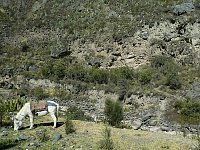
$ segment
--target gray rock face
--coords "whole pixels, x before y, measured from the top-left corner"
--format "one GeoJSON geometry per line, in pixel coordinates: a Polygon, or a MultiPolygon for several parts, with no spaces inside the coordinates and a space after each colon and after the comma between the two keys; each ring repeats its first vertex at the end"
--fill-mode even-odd
{"type": "Polygon", "coordinates": [[[186,13],[189,13],[195,10],[194,4],[192,3],[185,3],[178,5],[174,6],[174,7],[172,11],[174,14],[179,15],[186,13]]]}
{"type": "Polygon", "coordinates": [[[194,82],[196,83],[193,83],[190,89],[186,92],[186,96],[189,97],[194,98],[192,99],[196,99],[200,98],[200,83],[198,82],[194,82]]]}

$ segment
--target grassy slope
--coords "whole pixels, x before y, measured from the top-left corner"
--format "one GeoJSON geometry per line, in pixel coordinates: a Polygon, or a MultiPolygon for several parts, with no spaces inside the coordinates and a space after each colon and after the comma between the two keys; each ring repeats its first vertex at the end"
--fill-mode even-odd
{"type": "MultiPolygon", "coordinates": [[[[35,142],[37,143],[38,139],[36,132],[46,128],[48,135],[51,138],[47,141],[42,143],[37,149],[45,150],[54,149],[58,149],[62,147],[66,149],[75,149],[79,148],[86,149],[90,149],[94,150],[98,149],[98,141],[102,139],[102,131],[106,126],[103,124],[98,124],[91,122],[87,122],[74,120],[73,122],[76,129],[76,133],[66,135],[64,131],[65,131],[64,125],[61,126],[53,130],[51,126],[39,126],[32,130],[26,128],[18,132],[31,138],[28,141],[22,142],[17,146],[10,149],[19,149],[19,145],[23,149],[35,149],[27,144],[35,142]],[[62,134],[62,138],[57,142],[52,142],[52,135],[58,132],[62,134]]],[[[120,150],[141,150],[139,149],[147,150],[155,150],[164,149],[177,150],[181,149],[188,150],[191,146],[195,144],[195,141],[191,139],[185,138],[181,136],[170,135],[163,133],[159,132],[153,133],[154,132],[139,131],[128,129],[119,129],[111,127],[111,132],[113,141],[115,145],[115,149],[120,150]]],[[[51,122],[51,117],[42,117],[36,119],[36,124],[43,122],[51,122]]],[[[8,137],[13,138],[17,136],[17,133],[11,130],[10,129],[8,137]]],[[[28,127],[28,125],[24,123],[24,127],[28,127]]],[[[60,121],[64,121],[63,117],[60,121]]],[[[27,121],[28,124],[28,120],[27,121]]]]}

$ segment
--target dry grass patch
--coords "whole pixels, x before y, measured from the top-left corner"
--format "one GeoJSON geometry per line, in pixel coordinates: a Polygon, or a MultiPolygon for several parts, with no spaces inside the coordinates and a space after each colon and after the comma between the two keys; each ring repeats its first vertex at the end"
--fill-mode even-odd
{"type": "MultiPolygon", "coordinates": [[[[49,115],[45,117],[38,117],[35,121],[36,127],[32,130],[28,130],[29,123],[27,119],[24,125],[25,128],[22,130],[20,130],[18,134],[23,134],[29,138],[29,140],[23,141],[13,149],[20,147],[23,149],[34,149],[29,144],[35,141],[37,142],[36,132],[40,131],[44,129],[47,131],[47,135],[49,138],[47,141],[40,143],[40,146],[36,148],[40,150],[58,149],[61,148],[68,150],[81,148],[84,150],[95,150],[99,149],[98,142],[103,138],[102,133],[106,126],[102,123],[86,122],[85,121],[73,120],[73,124],[76,131],[73,133],[66,135],[65,132],[64,118],[60,117],[59,120],[60,123],[63,122],[58,128],[52,130],[52,126],[47,122],[51,123],[49,115]],[[52,138],[55,133],[59,133],[63,136],[59,141],[53,142],[52,138]],[[37,125],[43,121],[43,125],[37,125]]],[[[194,140],[180,136],[176,135],[171,135],[160,132],[153,133],[153,132],[140,131],[129,129],[123,129],[108,127],[111,128],[111,138],[114,143],[114,149],[119,150],[162,150],[164,149],[177,150],[181,149],[188,150],[196,143],[194,140]]],[[[16,137],[17,133],[10,129],[7,138],[12,137],[16,137]]]]}

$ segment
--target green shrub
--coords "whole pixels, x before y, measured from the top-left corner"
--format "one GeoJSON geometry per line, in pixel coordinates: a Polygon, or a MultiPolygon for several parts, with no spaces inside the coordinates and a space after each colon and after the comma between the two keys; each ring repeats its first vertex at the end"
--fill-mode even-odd
{"type": "Polygon", "coordinates": [[[106,119],[110,125],[115,126],[116,126],[116,127],[120,125],[120,124],[123,119],[123,109],[120,103],[117,100],[116,102],[109,99],[108,98],[105,102],[105,106],[104,111],[106,118],[106,119]]]}
{"type": "Polygon", "coordinates": [[[40,100],[41,100],[48,97],[48,96],[44,91],[42,87],[37,87],[35,88],[30,91],[30,93],[31,95],[37,97],[39,101],[40,100]]]}
{"type": "Polygon", "coordinates": [[[72,117],[69,116],[69,114],[67,114],[65,120],[65,133],[68,134],[75,132],[75,129],[73,124],[71,120],[72,117]]]}
{"type": "Polygon", "coordinates": [[[3,119],[6,113],[5,107],[1,101],[0,106],[0,126],[4,125],[3,124],[3,119]]]}
{"type": "Polygon", "coordinates": [[[102,149],[106,150],[110,150],[114,149],[114,144],[111,138],[111,129],[107,127],[103,130],[102,135],[103,135],[103,139],[99,141],[99,148],[102,149]]]}
{"type": "Polygon", "coordinates": [[[151,66],[154,68],[159,69],[163,67],[166,63],[168,59],[168,57],[162,55],[158,55],[154,57],[151,59],[151,66]]]}
{"type": "Polygon", "coordinates": [[[38,70],[37,77],[40,78],[48,78],[52,76],[53,74],[53,64],[48,62],[47,63],[40,67],[39,72],[38,70]]]}
{"type": "Polygon", "coordinates": [[[152,58],[151,62],[151,66],[154,70],[154,76],[158,76],[157,77],[153,77],[156,83],[164,84],[165,85],[169,86],[170,89],[175,89],[173,90],[180,89],[181,87],[181,81],[178,73],[181,69],[180,68],[175,61],[171,58],[165,56],[161,56],[159,55],[152,58]],[[161,81],[158,81],[159,80],[161,81]]]}
{"type": "Polygon", "coordinates": [[[8,112],[12,112],[19,111],[23,106],[26,101],[25,99],[19,97],[19,98],[9,100],[5,102],[0,102],[0,126],[11,124],[11,120],[9,114],[8,116],[8,112]]]}
{"type": "Polygon", "coordinates": [[[176,114],[178,118],[176,119],[183,124],[187,123],[194,124],[198,124],[200,120],[200,104],[199,100],[195,100],[190,98],[185,99],[187,100],[177,100],[174,104],[173,106],[177,114],[176,114]],[[178,112],[180,113],[177,113],[178,112]]]}
{"type": "Polygon", "coordinates": [[[128,67],[122,67],[120,68],[116,68],[110,69],[109,74],[109,82],[116,84],[119,84],[119,80],[129,80],[129,81],[134,79],[136,77],[136,73],[133,71],[135,70],[133,70],[128,67]]]}
{"type": "Polygon", "coordinates": [[[108,79],[109,75],[107,70],[103,69],[91,68],[93,69],[89,69],[89,75],[88,73],[89,77],[88,75],[87,80],[90,82],[101,84],[106,84],[108,83],[108,79]]]}
{"type": "Polygon", "coordinates": [[[67,115],[70,119],[77,120],[92,120],[92,118],[88,116],[85,115],[83,111],[75,106],[73,106],[69,108],[66,114],[66,117],[67,115]]]}
{"type": "Polygon", "coordinates": [[[65,74],[67,78],[74,80],[84,81],[86,77],[87,73],[87,69],[86,68],[85,69],[83,65],[79,64],[75,64],[75,65],[70,66],[65,70],[65,74]]]}
{"type": "Polygon", "coordinates": [[[1,139],[0,142],[0,149],[2,150],[11,148],[16,146],[17,144],[18,143],[14,140],[12,139],[1,139]]]}
{"type": "Polygon", "coordinates": [[[170,74],[176,72],[178,72],[180,70],[179,67],[175,61],[171,58],[166,56],[160,55],[156,56],[151,59],[151,67],[157,69],[160,73],[165,74],[163,75],[170,74]]]}
{"type": "Polygon", "coordinates": [[[5,102],[6,110],[7,112],[11,112],[18,111],[22,108],[26,101],[27,100],[19,97],[18,98],[9,100],[10,101],[5,102]]]}
{"type": "Polygon", "coordinates": [[[46,129],[42,129],[42,130],[36,132],[37,136],[37,139],[41,142],[45,142],[49,140],[49,138],[50,138],[46,129]]]}
{"type": "Polygon", "coordinates": [[[65,70],[66,68],[64,62],[61,60],[57,61],[53,66],[53,71],[52,69],[53,74],[56,78],[61,79],[65,77],[65,70]]]}
{"type": "Polygon", "coordinates": [[[168,74],[167,77],[166,81],[166,85],[170,87],[170,89],[177,90],[175,89],[180,89],[181,87],[181,83],[180,79],[177,74],[178,73],[170,73],[172,74],[168,74]]]}
{"type": "Polygon", "coordinates": [[[150,83],[151,79],[152,79],[153,73],[151,68],[147,67],[148,68],[141,68],[143,69],[139,70],[138,75],[138,79],[140,83],[144,85],[150,83]]]}

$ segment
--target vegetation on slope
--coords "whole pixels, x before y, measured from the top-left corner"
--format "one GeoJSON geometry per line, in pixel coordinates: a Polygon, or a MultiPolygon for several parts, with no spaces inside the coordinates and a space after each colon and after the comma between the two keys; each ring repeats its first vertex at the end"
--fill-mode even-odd
{"type": "MultiPolygon", "coordinates": [[[[80,148],[85,149],[89,149],[98,150],[102,143],[102,140],[106,140],[102,133],[106,126],[102,124],[96,124],[92,122],[88,122],[75,120],[72,121],[76,131],[70,134],[65,135],[65,125],[60,122],[60,126],[53,131],[51,125],[51,117],[39,117],[34,121],[37,127],[32,130],[27,129],[29,125],[28,119],[24,122],[25,124],[23,129],[17,134],[11,129],[9,129],[8,135],[4,137],[1,137],[1,141],[9,138],[14,139],[20,136],[23,136],[29,139],[23,140],[16,143],[18,145],[13,145],[12,144],[13,148],[7,148],[10,149],[33,149],[37,148],[42,150],[63,148],[72,149],[76,149],[80,148]],[[63,137],[57,141],[53,141],[54,135],[58,133],[63,137]],[[48,138],[42,142],[40,140],[42,137],[41,131],[45,131],[45,133],[48,138]]],[[[109,140],[113,142],[114,149],[119,150],[129,149],[132,150],[144,149],[145,150],[156,150],[167,149],[174,150],[181,149],[188,150],[196,144],[195,140],[187,138],[183,138],[182,136],[176,135],[173,136],[159,132],[155,133],[151,132],[141,131],[126,129],[121,129],[110,127],[111,131],[109,140]]],[[[60,121],[64,121],[64,118],[60,118],[60,121]]]]}

